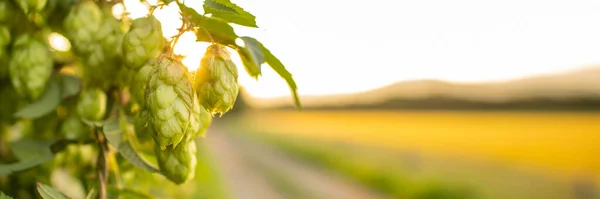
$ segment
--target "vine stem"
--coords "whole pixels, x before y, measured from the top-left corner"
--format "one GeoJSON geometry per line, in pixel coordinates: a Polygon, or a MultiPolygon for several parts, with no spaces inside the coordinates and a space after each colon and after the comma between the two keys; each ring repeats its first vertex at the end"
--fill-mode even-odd
{"type": "Polygon", "coordinates": [[[106,199],[107,197],[107,192],[108,164],[108,146],[106,140],[106,139],[100,130],[96,127],[94,131],[95,131],[96,135],[96,140],[100,150],[99,151],[97,161],[97,170],[99,183],[98,196],[99,199],[106,199]]]}

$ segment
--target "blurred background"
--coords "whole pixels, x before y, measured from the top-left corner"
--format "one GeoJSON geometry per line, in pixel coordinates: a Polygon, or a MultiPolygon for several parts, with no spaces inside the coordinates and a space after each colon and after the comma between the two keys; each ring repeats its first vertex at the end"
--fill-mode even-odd
{"type": "MultiPolygon", "coordinates": [[[[297,82],[303,106],[301,112],[295,108],[287,85],[269,67],[263,66],[263,74],[257,81],[240,70],[242,91],[232,112],[216,119],[204,139],[199,140],[199,165],[195,180],[177,188],[164,181],[165,188],[179,194],[178,198],[322,198],[497,199],[600,199],[600,24],[600,1],[516,1],[437,0],[419,1],[344,1],[340,0],[316,1],[236,0],[232,1],[256,15],[259,28],[235,27],[239,36],[251,35],[264,43],[287,67],[297,82]]],[[[185,55],[184,64],[195,71],[208,43],[194,43],[194,35],[185,33],[174,50],[185,55]]],[[[175,3],[155,11],[155,15],[160,19],[166,36],[175,35],[180,24],[175,3]]],[[[147,7],[134,0],[127,0],[113,10],[117,17],[126,8],[132,18],[147,15],[147,7]]],[[[233,50],[232,55],[238,66],[243,65],[233,50]]],[[[202,10],[202,2],[198,1],[194,8],[202,10]]]]}

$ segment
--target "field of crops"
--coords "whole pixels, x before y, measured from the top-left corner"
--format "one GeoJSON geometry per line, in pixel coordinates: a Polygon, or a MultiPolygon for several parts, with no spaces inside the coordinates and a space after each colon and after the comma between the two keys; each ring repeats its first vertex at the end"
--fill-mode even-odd
{"type": "Polygon", "coordinates": [[[582,174],[596,179],[600,179],[600,113],[570,112],[480,112],[474,111],[466,112],[438,111],[391,112],[375,111],[341,111],[337,112],[313,111],[298,112],[294,111],[270,111],[268,112],[250,112],[243,116],[243,126],[252,130],[289,135],[298,135],[318,139],[333,140],[396,150],[408,150],[431,155],[466,157],[470,159],[490,161],[527,168],[534,168],[536,172],[543,172],[553,175],[566,175],[582,174]]]}

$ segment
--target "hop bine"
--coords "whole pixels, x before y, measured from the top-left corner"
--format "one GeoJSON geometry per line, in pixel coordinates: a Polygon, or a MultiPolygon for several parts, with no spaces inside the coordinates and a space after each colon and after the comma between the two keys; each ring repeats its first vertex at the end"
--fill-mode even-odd
{"type": "Polygon", "coordinates": [[[37,99],[42,94],[51,75],[53,66],[53,60],[52,55],[47,46],[42,42],[28,35],[21,35],[16,39],[14,43],[12,55],[9,66],[9,71],[12,84],[19,95],[28,99],[33,100],[37,99]]]}
{"type": "Polygon", "coordinates": [[[201,104],[212,114],[220,113],[222,115],[227,112],[233,107],[239,91],[238,80],[238,72],[236,67],[230,58],[229,54],[224,46],[220,44],[213,44],[208,47],[206,52],[201,61],[199,69],[195,73],[194,87],[198,95],[201,104]]]}

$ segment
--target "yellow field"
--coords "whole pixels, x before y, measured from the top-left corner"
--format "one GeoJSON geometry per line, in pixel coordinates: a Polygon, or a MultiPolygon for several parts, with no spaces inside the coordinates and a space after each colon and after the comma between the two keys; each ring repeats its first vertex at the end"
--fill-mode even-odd
{"type": "Polygon", "coordinates": [[[566,174],[590,172],[586,175],[600,176],[600,113],[556,112],[474,112],[447,111],[433,112],[418,111],[408,112],[349,111],[343,112],[321,112],[271,111],[247,113],[243,118],[244,126],[254,131],[259,131],[300,135],[321,139],[338,140],[395,149],[408,149],[434,155],[458,155],[475,159],[493,160],[515,165],[532,166],[537,170],[545,169],[556,174],[566,174]]]}

